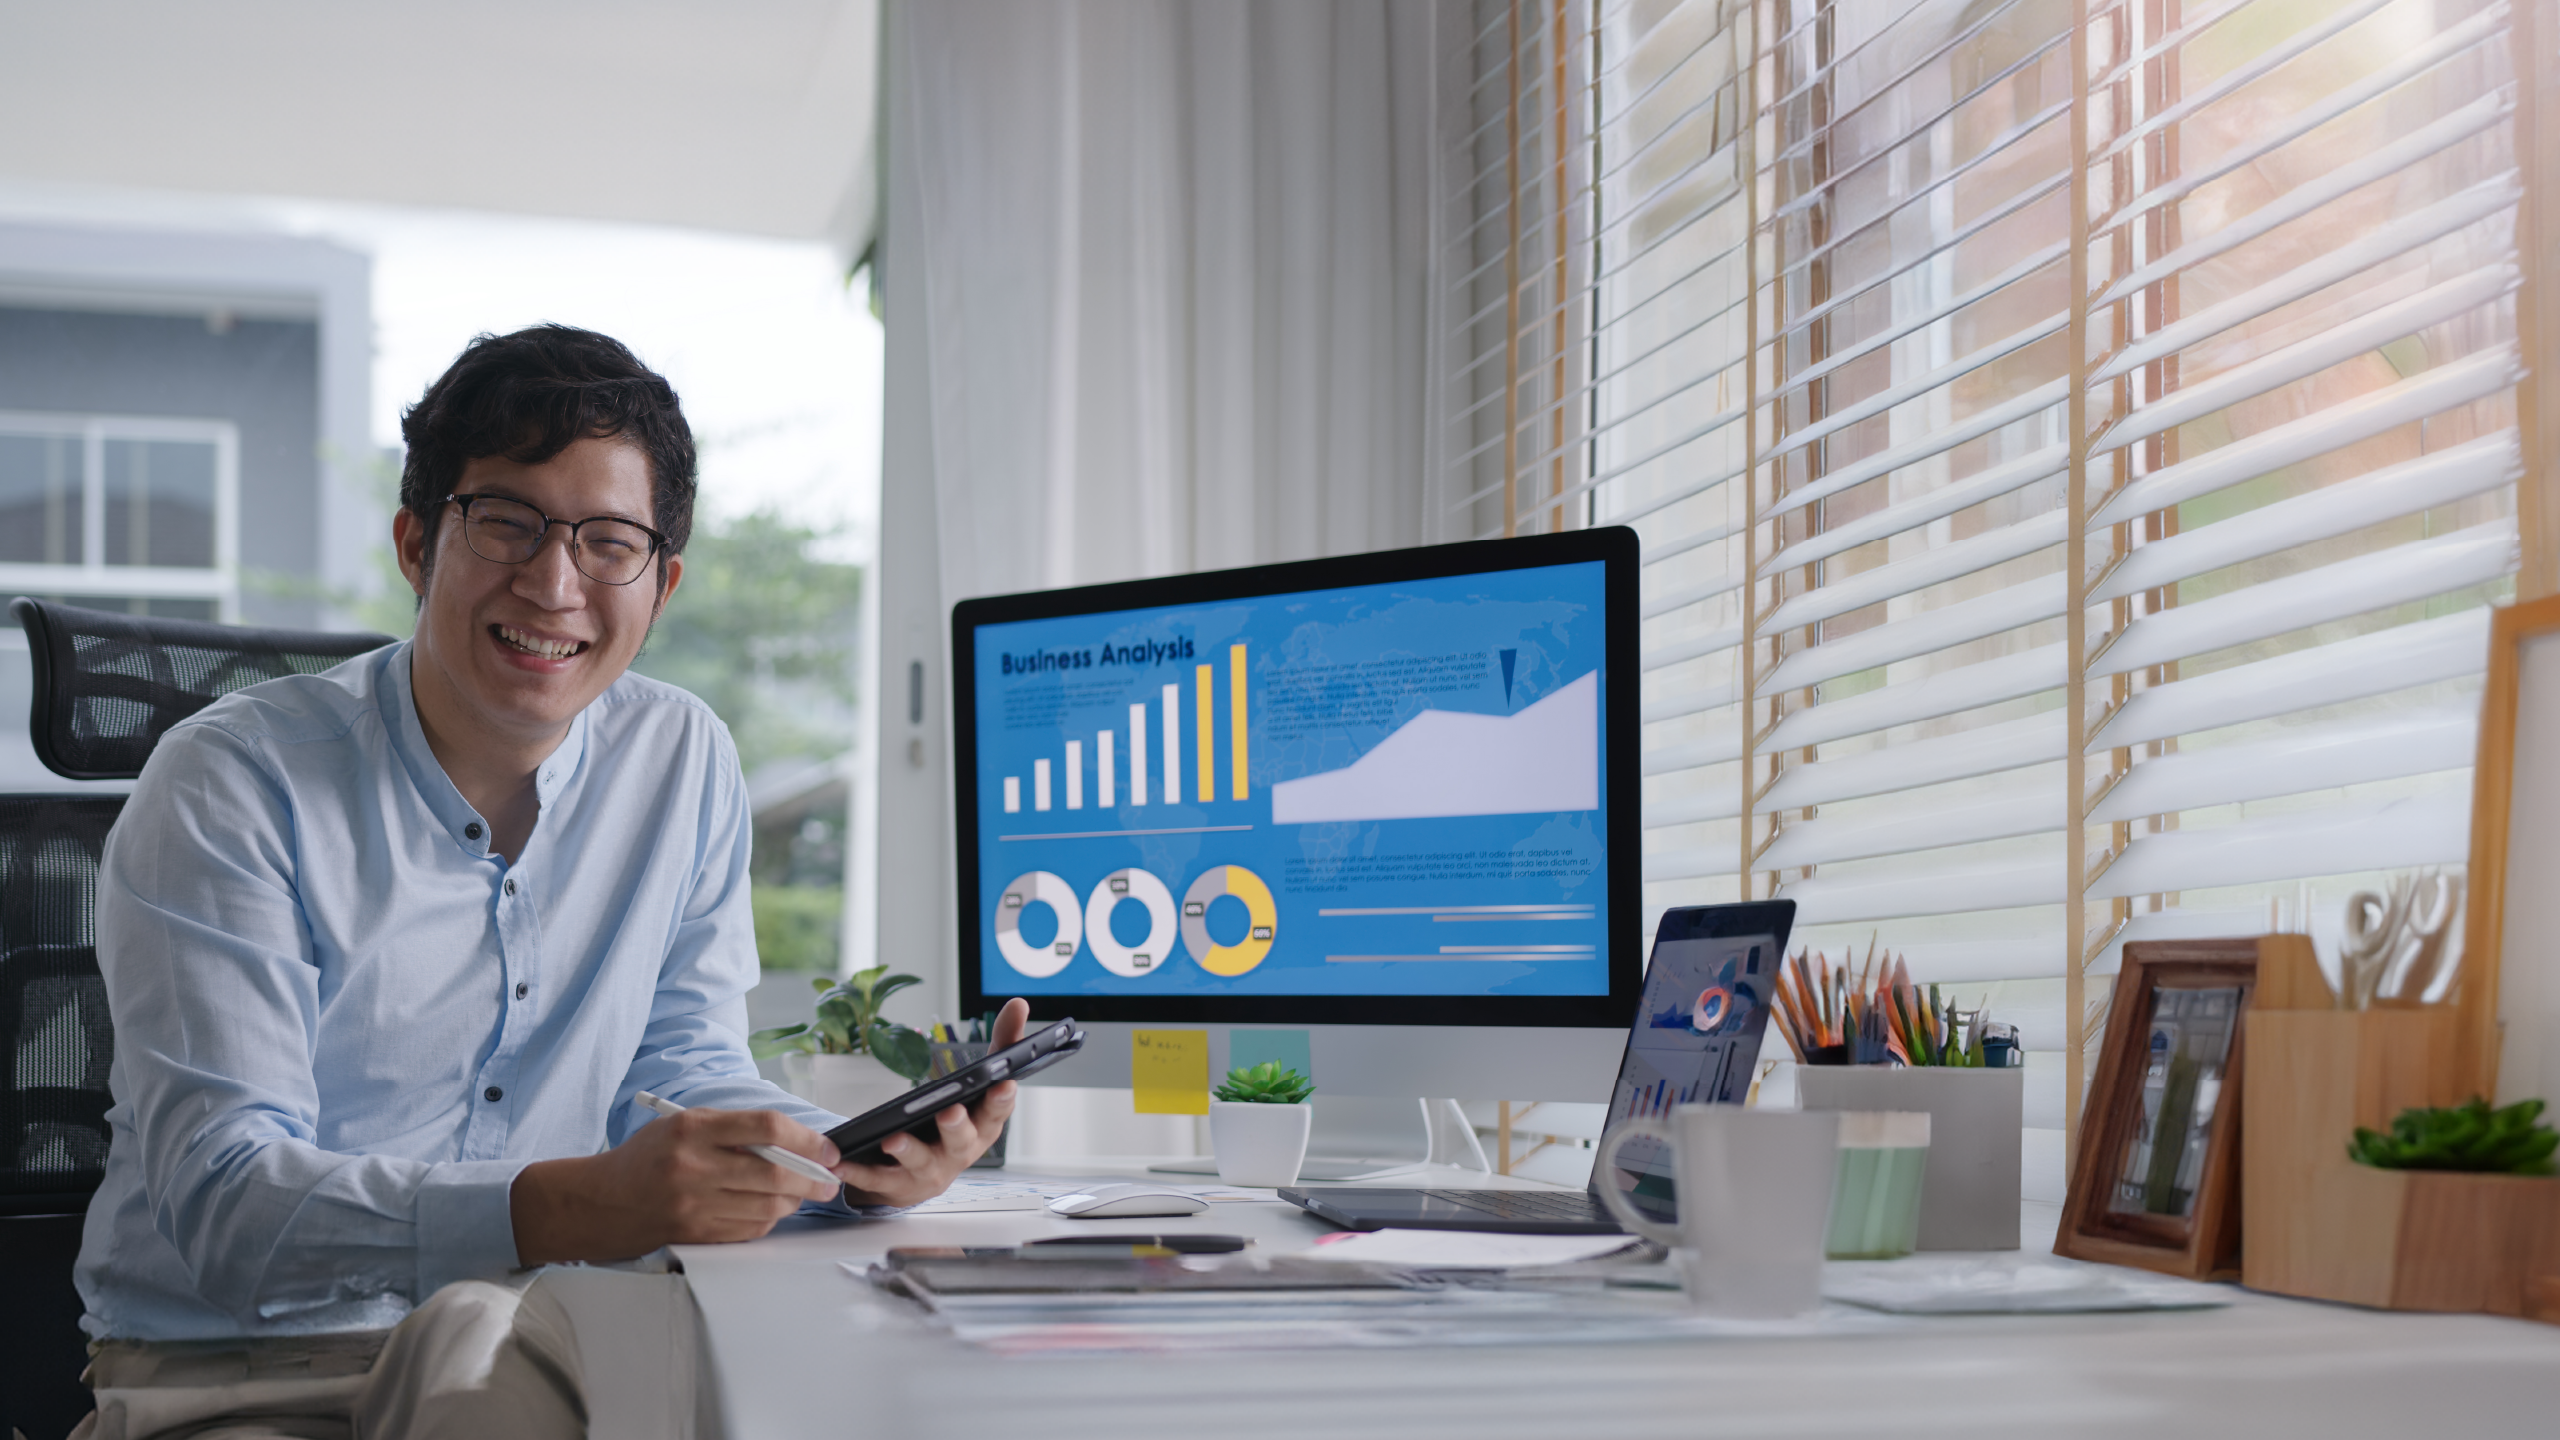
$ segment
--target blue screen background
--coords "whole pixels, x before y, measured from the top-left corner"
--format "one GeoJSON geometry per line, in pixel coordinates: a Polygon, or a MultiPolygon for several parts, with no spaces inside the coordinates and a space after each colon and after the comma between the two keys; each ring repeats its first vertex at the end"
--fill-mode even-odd
{"type": "Polygon", "coordinates": [[[984,625],[974,631],[974,727],[981,984],[989,995],[1607,995],[1606,712],[1603,564],[1592,562],[1171,607],[984,625]],[[1246,682],[1246,797],[1234,798],[1232,647],[1242,644],[1246,682]],[[1163,686],[1176,685],[1179,799],[1165,801],[1163,686]],[[1200,666],[1210,666],[1212,788],[1199,796],[1200,666]],[[1132,803],[1130,706],[1144,706],[1145,804],[1132,803]],[[1112,735],[1111,805],[1101,804],[1103,733],[1112,735]],[[1039,809],[1036,766],[1049,762],[1048,809],[1039,809]],[[1202,935],[1223,959],[1205,965],[1195,943],[1202,935]],[[1257,915],[1254,881],[1270,898],[1257,915]],[[1069,786],[1068,743],[1079,747],[1069,786]]]}

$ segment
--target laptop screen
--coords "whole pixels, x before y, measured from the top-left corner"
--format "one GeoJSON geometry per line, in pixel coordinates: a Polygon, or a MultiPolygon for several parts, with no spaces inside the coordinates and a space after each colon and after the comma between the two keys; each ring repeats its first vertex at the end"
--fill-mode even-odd
{"type": "MultiPolygon", "coordinates": [[[[1773,903],[1666,911],[1653,949],[1639,1009],[1614,1089],[1607,1126],[1664,1115],[1678,1104],[1743,1102],[1750,1092],[1793,905],[1773,903]],[[1745,933],[1697,933],[1732,928],[1745,933]]],[[[1597,1166],[1590,1182],[1595,1196],[1601,1183],[1614,1184],[1645,1215],[1669,1223],[1674,1217],[1673,1171],[1667,1149],[1648,1137],[1629,1141],[1605,1175],[1597,1166]]]]}

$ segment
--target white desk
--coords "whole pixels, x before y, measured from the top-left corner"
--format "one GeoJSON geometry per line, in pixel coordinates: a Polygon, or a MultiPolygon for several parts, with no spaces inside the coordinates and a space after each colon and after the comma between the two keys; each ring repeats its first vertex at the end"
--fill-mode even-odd
{"type": "MultiPolygon", "coordinates": [[[[816,1436],[1112,1437],[1277,1437],[1833,1435],[1878,1440],[1928,1433],[1982,1437],[2388,1436],[2395,1440],[2560,1435],[2560,1328],[2486,1317],[2391,1315],[2248,1294],[2227,1310],[2121,1315],[1947,1319],[1880,1336],[1663,1342],[1653,1345],[1224,1354],[1185,1358],[999,1359],[929,1329],[913,1309],[842,1272],[836,1260],[876,1258],[893,1244],[1002,1244],[1081,1228],[1182,1229],[1251,1235],[1264,1248],[1299,1248],[1326,1227],[1291,1206],[1223,1203],[1189,1219],[1078,1223],[1039,1212],[949,1214],[856,1225],[793,1221],[759,1242],[678,1250],[707,1338],[706,1376],[729,1440],[816,1436]]],[[[1383,1183],[1485,1184],[1475,1171],[1383,1183]]],[[[1064,1174],[1145,1173],[1127,1164],[1041,1169],[1064,1174]]]]}

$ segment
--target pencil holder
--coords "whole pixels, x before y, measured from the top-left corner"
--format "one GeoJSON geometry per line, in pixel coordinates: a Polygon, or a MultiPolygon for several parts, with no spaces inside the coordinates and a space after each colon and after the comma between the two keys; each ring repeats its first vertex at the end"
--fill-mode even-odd
{"type": "Polygon", "coordinates": [[[1926,1111],[1931,1125],[1916,1247],[1920,1250],[2013,1250],[2019,1248],[2022,1163],[2024,1069],[1805,1065],[1796,1075],[1802,1109],[1843,1111],[1926,1111]]]}

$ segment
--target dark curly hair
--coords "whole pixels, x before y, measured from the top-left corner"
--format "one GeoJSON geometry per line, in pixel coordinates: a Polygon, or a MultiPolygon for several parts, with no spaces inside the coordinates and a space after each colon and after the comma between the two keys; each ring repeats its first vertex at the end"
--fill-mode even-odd
{"type": "MultiPolygon", "coordinates": [[[[441,509],[472,459],[497,456],[526,465],[546,463],[580,438],[625,439],[646,455],[652,478],[652,526],[667,537],[667,551],[681,552],[689,539],[696,489],[695,444],[672,387],[619,342],[597,332],[546,323],[503,335],[480,334],[402,418],[407,451],[400,483],[400,503],[425,526],[425,564],[431,572],[441,509]]],[[[666,550],[658,562],[663,584],[666,550]]]]}

